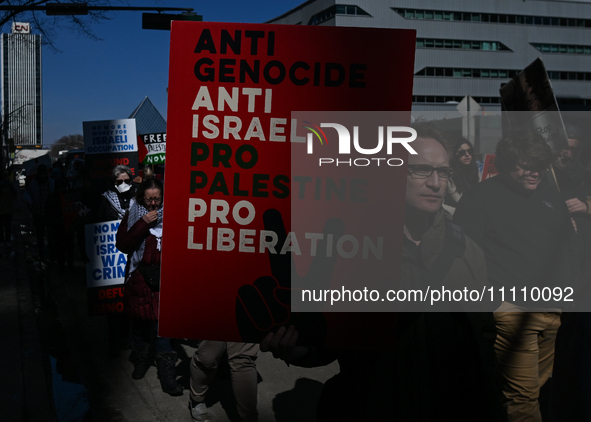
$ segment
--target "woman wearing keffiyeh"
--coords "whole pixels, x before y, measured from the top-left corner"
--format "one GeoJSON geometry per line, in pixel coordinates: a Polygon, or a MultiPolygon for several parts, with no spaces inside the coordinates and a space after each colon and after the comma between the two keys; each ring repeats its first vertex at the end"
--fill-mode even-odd
{"type": "MultiPolygon", "coordinates": [[[[106,221],[121,220],[124,216],[136,194],[136,189],[133,185],[132,178],[132,171],[128,166],[122,165],[116,165],[112,170],[112,184],[110,188],[101,195],[102,202],[98,214],[98,221],[106,221]]],[[[131,321],[128,315],[119,313],[117,314],[109,314],[108,319],[110,351],[110,356],[119,356],[121,348],[128,348],[131,325],[131,321]]]]}
{"type": "Polygon", "coordinates": [[[133,319],[133,348],[137,356],[131,378],[142,379],[153,362],[155,355],[158,373],[163,391],[172,395],[182,395],[183,387],[176,382],[175,366],[177,358],[176,352],[172,349],[170,339],[157,336],[157,328],[159,297],[159,283],[161,248],[162,224],[163,184],[157,179],[148,179],[141,184],[134,199],[119,226],[116,247],[128,255],[124,296],[125,310],[133,319]]]}
{"type": "Polygon", "coordinates": [[[122,165],[117,165],[112,169],[113,186],[108,190],[103,193],[104,201],[104,217],[105,221],[112,220],[118,220],[122,219],[129,207],[132,199],[135,195],[136,191],[132,184],[132,173],[129,167],[122,165]]]}

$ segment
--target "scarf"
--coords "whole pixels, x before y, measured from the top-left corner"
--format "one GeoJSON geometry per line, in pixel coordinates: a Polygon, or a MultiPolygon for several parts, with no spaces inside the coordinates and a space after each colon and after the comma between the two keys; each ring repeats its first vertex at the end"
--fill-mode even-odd
{"type": "MultiPolygon", "coordinates": [[[[133,198],[130,203],[127,227],[130,228],[145,215],[149,212],[146,208],[138,203],[133,198]]],[[[142,260],[145,249],[145,238],[138,248],[131,254],[130,260],[129,275],[136,269],[142,260]]],[[[158,217],[155,226],[149,229],[151,235],[155,236],[157,240],[157,249],[161,251],[162,226],[163,206],[158,211],[158,217]]]]}
{"type": "Polygon", "coordinates": [[[103,195],[108,201],[117,214],[118,218],[121,219],[125,216],[125,211],[121,206],[117,193],[111,190],[109,190],[105,192],[104,191],[103,195]]]}

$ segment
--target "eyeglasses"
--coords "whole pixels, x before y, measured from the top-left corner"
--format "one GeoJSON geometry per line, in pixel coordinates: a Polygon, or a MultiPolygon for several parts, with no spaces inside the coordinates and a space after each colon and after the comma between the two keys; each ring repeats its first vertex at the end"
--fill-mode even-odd
{"type": "Polygon", "coordinates": [[[149,204],[153,202],[156,204],[161,204],[162,202],[162,198],[160,197],[156,197],[148,198],[144,197],[144,200],[146,204],[149,204]]]}
{"type": "Polygon", "coordinates": [[[467,155],[473,156],[473,150],[474,149],[470,148],[465,150],[463,149],[456,152],[456,153],[459,157],[463,157],[467,155]]]}
{"type": "Polygon", "coordinates": [[[131,180],[129,179],[126,179],[122,180],[115,180],[115,184],[117,185],[121,185],[123,183],[130,185],[131,184],[131,180]]]}
{"type": "Polygon", "coordinates": [[[447,179],[452,177],[454,170],[450,167],[442,167],[436,168],[429,165],[408,165],[408,172],[413,175],[417,178],[429,178],[435,170],[438,174],[441,179],[447,179]]]}

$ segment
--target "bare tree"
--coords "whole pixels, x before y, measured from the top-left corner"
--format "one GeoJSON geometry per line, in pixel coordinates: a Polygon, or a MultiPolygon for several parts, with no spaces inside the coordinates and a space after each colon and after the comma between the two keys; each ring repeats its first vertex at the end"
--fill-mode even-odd
{"type": "Polygon", "coordinates": [[[67,135],[63,136],[54,143],[50,149],[49,156],[56,159],[59,155],[59,151],[66,150],[82,149],[84,146],[84,137],[80,134],[76,134],[74,135],[67,135]]]}
{"type": "MultiPolygon", "coordinates": [[[[55,51],[59,51],[55,44],[55,40],[59,29],[68,29],[78,34],[95,40],[99,39],[92,30],[92,25],[105,20],[112,19],[112,12],[101,10],[89,10],[87,15],[73,15],[47,16],[45,11],[33,10],[27,10],[28,7],[35,7],[44,6],[48,3],[75,4],[83,2],[79,0],[62,1],[56,0],[0,0],[0,6],[10,6],[16,8],[11,10],[0,10],[0,29],[4,29],[4,25],[17,21],[28,22],[32,23],[37,31],[43,36],[43,43],[47,45],[55,51]]],[[[83,0],[90,6],[103,6],[126,5],[129,3],[124,0],[83,0]]]]}

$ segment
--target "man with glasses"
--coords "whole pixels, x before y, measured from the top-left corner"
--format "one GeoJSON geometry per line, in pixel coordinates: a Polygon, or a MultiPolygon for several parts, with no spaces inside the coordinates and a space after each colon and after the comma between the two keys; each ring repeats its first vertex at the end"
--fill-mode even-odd
{"type": "MultiPolygon", "coordinates": [[[[500,391],[495,381],[494,354],[494,326],[491,313],[466,313],[457,308],[455,312],[418,312],[416,307],[409,307],[407,312],[398,313],[397,332],[383,332],[383,336],[396,336],[396,351],[384,353],[297,347],[298,333],[293,326],[280,328],[276,333],[270,333],[261,343],[261,351],[272,351],[274,356],[298,366],[320,366],[338,360],[341,372],[326,383],[317,410],[318,421],[435,421],[503,421],[500,391]]],[[[416,125],[417,139],[411,143],[417,154],[409,156],[406,180],[404,233],[399,288],[418,289],[431,285],[481,287],[487,284],[484,256],[476,244],[463,234],[460,228],[452,224],[442,206],[448,183],[453,174],[449,161],[449,153],[441,134],[429,124],[416,125]]]]}
{"type": "Polygon", "coordinates": [[[506,399],[505,405],[510,421],[542,421],[538,399],[541,388],[552,374],[555,341],[560,322],[561,311],[557,303],[540,301],[532,302],[532,288],[570,286],[575,281],[571,262],[573,228],[565,202],[544,176],[552,160],[551,150],[541,135],[529,131],[513,133],[498,142],[495,164],[500,174],[476,185],[462,196],[453,218],[482,249],[486,257],[489,280],[496,292],[504,287],[504,300],[494,314],[497,331],[495,350],[502,377],[503,392],[506,399]]]}

